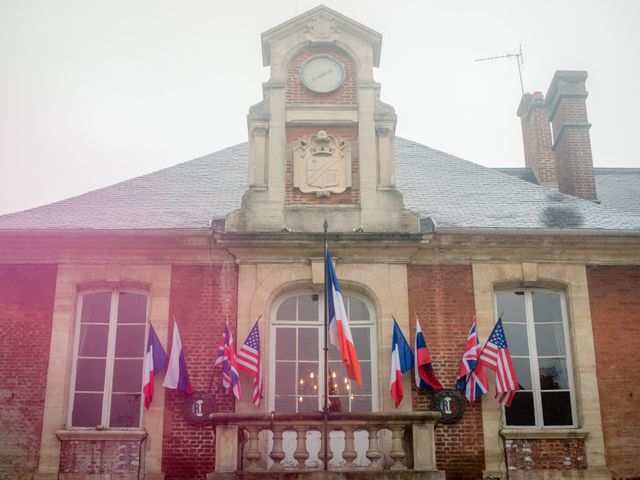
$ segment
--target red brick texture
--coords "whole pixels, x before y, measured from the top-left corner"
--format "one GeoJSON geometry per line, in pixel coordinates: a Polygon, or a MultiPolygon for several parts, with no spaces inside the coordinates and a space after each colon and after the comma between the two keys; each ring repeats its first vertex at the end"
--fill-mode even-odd
{"type": "Polygon", "coordinates": [[[534,92],[534,94],[524,94],[518,112],[521,119],[521,123],[526,166],[533,169],[539,181],[544,184],[557,185],[556,156],[552,149],[552,143],[551,126],[549,122],[547,109],[541,92],[534,92]]]}
{"type": "Polygon", "coordinates": [[[290,104],[330,104],[353,105],[357,104],[357,74],[355,65],[351,57],[342,50],[332,45],[323,44],[321,45],[315,45],[303,50],[295,56],[289,65],[287,74],[286,93],[286,102],[290,104]],[[319,54],[323,54],[330,55],[341,61],[345,69],[345,79],[342,85],[338,89],[333,92],[321,94],[313,92],[305,87],[302,83],[299,77],[299,70],[306,59],[319,54]]]}
{"type": "Polygon", "coordinates": [[[587,468],[585,448],[583,439],[544,439],[520,440],[507,440],[505,444],[507,459],[507,464],[510,469],[523,470],[581,470],[587,468]]]}
{"type": "MultiPolygon", "coordinates": [[[[233,265],[173,265],[170,300],[170,314],[178,323],[191,382],[195,390],[207,390],[211,378],[213,362],[225,321],[228,316],[235,337],[237,306],[237,268],[233,265]]],[[[163,469],[166,474],[166,480],[179,479],[204,479],[207,473],[213,471],[215,450],[214,437],[211,427],[195,427],[186,423],[182,413],[184,397],[179,391],[166,390],[164,421],[163,456],[163,469]]],[[[234,398],[224,393],[221,384],[221,378],[219,368],[215,375],[212,389],[219,411],[234,412],[234,398]]],[[[170,328],[172,335],[173,321],[170,328]]]]}
{"type": "Polygon", "coordinates": [[[345,127],[315,126],[313,127],[288,127],[286,135],[287,149],[287,154],[285,180],[285,204],[290,205],[309,204],[318,205],[359,204],[359,160],[357,144],[358,132],[357,127],[345,127]],[[326,197],[319,198],[313,193],[304,193],[293,187],[293,149],[300,139],[310,137],[317,134],[319,130],[325,130],[329,136],[334,136],[339,141],[343,140],[351,148],[352,176],[352,186],[348,188],[344,192],[326,197]]]}
{"type": "Polygon", "coordinates": [[[56,283],[57,265],[0,265],[0,479],[30,478],[38,466],[48,363],[49,359],[52,319],[56,283]]]}
{"type": "Polygon", "coordinates": [[[588,266],[587,271],[591,314],[595,347],[598,384],[607,464],[616,479],[640,478],[640,410],[637,405],[640,398],[640,370],[635,360],[640,336],[640,266],[588,266]]]}
{"type": "Polygon", "coordinates": [[[122,480],[127,479],[134,480],[139,478],[141,447],[141,442],[137,440],[98,441],[76,440],[69,441],[65,440],[61,442],[60,474],[111,474],[122,480]]]}
{"type": "MultiPolygon", "coordinates": [[[[429,265],[427,266],[409,266],[408,271],[409,299],[409,314],[411,319],[418,315],[432,356],[434,369],[441,382],[445,388],[455,388],[455,381],[475,308],[474,303],[471,266],[451,266],[429,265]]],[[[437,468],[445,470],[447,480],[476,480],[481,478],[484,465],[483,433],[480,402],[473,405],[466,404],[467,408],[462,421],[452,425],[439,424],[436,430],[436,452],[437,468]]],[[[414,386],[412,397],[414,411],[430,410],[431,395],[417,391],[414,386]]],[[[415,323],[411,320],[411,339],[415,333],[415,323]]]]}
{"type": "Polygon", "coordinates": [[[585,84],[586,72],[556,72],[547,96],[550,120],[553,128],[554,148],[557,160],[558,186],[560,192],[586,199],[593,200],[597,199],[586,105],[587,94],[585,84]]]}

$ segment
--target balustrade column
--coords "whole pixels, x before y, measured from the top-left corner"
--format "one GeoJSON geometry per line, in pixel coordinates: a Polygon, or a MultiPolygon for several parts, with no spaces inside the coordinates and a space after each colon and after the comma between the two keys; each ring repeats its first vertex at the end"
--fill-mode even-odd
{"type": "Polygon", "coordinates": [[[255,471],[259,470],[258,463],[262,456],[262,455],[258,447],[258,439],[260,428],[256,426],[248,426],[247,429],[249,435],[249,439],[247,452],[245,456],[249,463],[246,469],[250,471],[255,471]]]}
{"type": "Polygon", "coordinates": [[[347,425],[342,428],[345,435],[345,444],[342,456],[346,463],[344,466],[345,469],[350,469],[354,467],[353,460],[357,457],[357,453],[354,446],[354,426],[347,425]]]}
{"type": "Polygon", "coordinates": [[[274,463],[270,470],[277,471],[281,471],[285,468],[281,465],[281,461],[285,458],[285,453],[283,449],[283,433],[285,429],[283,426],[273,426],[272,430],[273,432],[273,447],[270,456],[274,463]]]}
{"type": "Polygon", "coordinates": [[[369,443],[367,452],[366,456],[371,462],[368,468],[371,470],[377,470],[382,469],[382,465],[381,461],[382,453],[379,447],[379,426],[369,426],[367,429],[368,433],[368,437],[369,443]]]}
{"type": "Polygon", "coordinates": [[[394,464],[390,468],[393,470],[406,470],[407,468],[403,461],[406,456],[402,442],[402,436],[404,425],[402,424],[392,424],[389,428],[391,429],[392,435],[392,445],[390,455],[393,460],[394,460],[394,464]]]}
{"type": "Polygon", "coordinates": [[[296,442],[296,449],[293,456],[298,462],[297,469],[305,469],[305,460],[309,458],[309,454],[306,445],[306,433],[309,427],[305,426],[297,426],[293,428],[296,432],[297,437],[296,442]]]}

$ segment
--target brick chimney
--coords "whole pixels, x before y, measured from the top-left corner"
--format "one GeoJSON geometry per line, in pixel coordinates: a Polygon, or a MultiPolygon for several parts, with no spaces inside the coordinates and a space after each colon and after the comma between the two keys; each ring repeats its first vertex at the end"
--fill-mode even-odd
{"type": "Polygon", "coordinates": [[[517,113],[521,119],[521,123],[526,167],[531,168],[540,184],[557,187],[556,157],[552,147],[552,137],[547,108],[544,102],[544,97],[541,92],[537,91],[532,94],[523,94],[517,113]]]}
{"type": "Polygon", "coordinates": [[[588,95],[585,86],[587,71],[556,71],[546,96],[546,103],[553,134],[553,148],[556,157],[557,177],[559,191],[578,197],[590,200],[597,200],[589,131],[591,125],[587,120],[586,99],[588,95]]]}

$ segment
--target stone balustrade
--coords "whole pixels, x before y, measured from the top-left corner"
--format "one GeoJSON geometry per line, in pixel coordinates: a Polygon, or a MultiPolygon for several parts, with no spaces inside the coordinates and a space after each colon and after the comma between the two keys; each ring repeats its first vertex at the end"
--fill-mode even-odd
{"type": "Polygon", "coordinates": [[[431,473],[420,478],[444,478],[444,473],[436,471],[435,454],[434,427],[441,414],[434,412],[342,413],[330,412],[326,416],[321,412],[291,414],[275,413],[214,413],[209,416],[216,434],[215,471],[207,478],[227,478],[233,473],[274,473],[293,471],[301,474],[324,471],[324,451],[327,447],[328,470],[335,472],[371,472],[375,471],[431,473]],[[286,455],[284,445],[285,434],[294,451],[289,462],[284,462],[286,455]],[[334,459],[334,452],[331,446],[339,435],[341,450],[336,453],[342,458],[334,459]],[[357,434],[361,445],[358,452],[354,443],[357,434]],[[359,457],[359,463],[353,463],[359,457]]]}

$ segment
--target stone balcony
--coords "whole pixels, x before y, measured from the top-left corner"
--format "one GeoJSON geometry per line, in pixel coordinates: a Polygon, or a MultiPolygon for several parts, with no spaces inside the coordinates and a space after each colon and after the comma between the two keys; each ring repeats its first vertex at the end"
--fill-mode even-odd
{"type": "Polygon", "coordinates": [[[291,414],[273,413],[212,413],[210,417],[215,433],[216,448],[215,471],[207,475],[208,480],[266,479],[307,480],[356,480],[373,475],[377,478],[399,480],[445,480],[445,473],[436,469],[435,456],[434,428],[441,415],[435,412],[419,412],[329,413],[325,415],[321,412],[291,414]]]}

